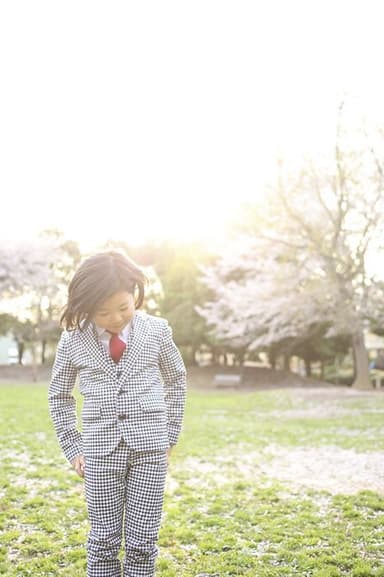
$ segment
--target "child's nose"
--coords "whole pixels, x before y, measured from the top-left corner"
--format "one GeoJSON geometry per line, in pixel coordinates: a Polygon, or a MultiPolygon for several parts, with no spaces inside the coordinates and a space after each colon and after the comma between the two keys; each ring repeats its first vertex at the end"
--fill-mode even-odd
{"type": "Polygon", "coordinates": [[[113,321],[114,323],[118,323],[121,322],[121,321],[123,317],[122,318],[122,313],[120,312],[116,312],[113,316],[113,321]]]}

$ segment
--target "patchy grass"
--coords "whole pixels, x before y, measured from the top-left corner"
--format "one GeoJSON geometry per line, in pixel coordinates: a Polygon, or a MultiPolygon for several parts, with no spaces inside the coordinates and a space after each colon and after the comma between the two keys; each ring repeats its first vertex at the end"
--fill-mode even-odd
{"type": "MultiPolygon", "coordinates": [[[[158,577],[219,577],[230,576],[259,577],[384,577],[384,483],[383,474],[384,440],[384,395],[379,393],[355,394],[347,389],[314,389],[306,392],[303,388],[252,392],[190,391],[184,431],[170,466],[158,564],[158,577]]],[[[68,466],[59,450],[48,416],[45,384],[2,386],[0,497],[0,573],[10,577],[85,577],[85,543],[88,527],[82,482],[68,466]]]]}

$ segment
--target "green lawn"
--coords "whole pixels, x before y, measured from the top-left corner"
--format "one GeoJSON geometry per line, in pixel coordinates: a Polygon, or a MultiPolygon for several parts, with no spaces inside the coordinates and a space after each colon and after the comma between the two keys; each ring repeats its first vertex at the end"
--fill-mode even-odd
{"type": "MultiPolygon", "coordinates": [[[[376,392],[356,396],[347,390],[333,394],[332,389],[316,390],[309,396],[303,390],[275,389],[261,392],[205,392],[190,389],[184,431],[172,458],[168,477],[165,509],[160,541],[158,577],[222,577],[226,576],[267,577],[299,576],[304,577],[384,577],[384,394],[376,392]]],[[[1,385],[1,521],[0,574],[9,577],[24,576],[85,577],[85,542],[88,528],[82,482],[69,467],[60,452],[47,414],[46,385],[1,385]]]]}

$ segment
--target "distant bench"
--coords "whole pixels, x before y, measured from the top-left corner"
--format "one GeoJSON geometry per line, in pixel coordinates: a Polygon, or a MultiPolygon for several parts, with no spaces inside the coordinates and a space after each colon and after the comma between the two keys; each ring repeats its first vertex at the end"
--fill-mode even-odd
{"type": "Polygon", "coordinates": [[[242,380],[242,376],[239,374],[216,374],[214,377],[214,385],[218,388],[237,388],[241,384],[242,380]]]}

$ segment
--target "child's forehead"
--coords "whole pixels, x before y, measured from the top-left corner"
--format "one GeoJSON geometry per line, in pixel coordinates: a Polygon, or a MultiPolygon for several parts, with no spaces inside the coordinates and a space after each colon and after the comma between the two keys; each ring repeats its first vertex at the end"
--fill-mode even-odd
{"type": "Polygon", "coordinates": [[[111,308],[125,304],[129,302],[132,298],[132,293],[126,290],[121,290],[114,293],[109,297],[104,300],[99,304],[98,309],[106,309],[111,308]]]}

